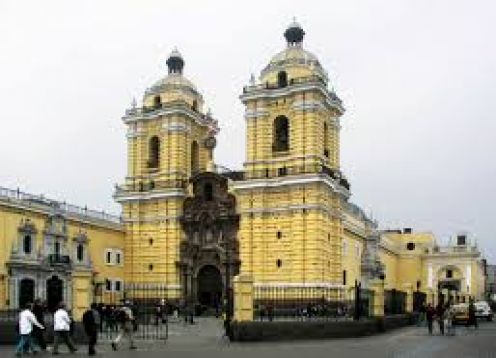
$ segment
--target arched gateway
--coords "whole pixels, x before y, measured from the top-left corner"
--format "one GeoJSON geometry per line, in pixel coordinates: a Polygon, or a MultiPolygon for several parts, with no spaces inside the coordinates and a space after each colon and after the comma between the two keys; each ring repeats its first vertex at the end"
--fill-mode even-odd
{"type": "Polygon", "coordinates": [[[236,206],[235,197],[227,191],[227,179],[217,174],[209,172],[205,172],[197,175],[191,179],[193,186],[193,196],[185,200],[181,224],[186,236],[180,247],[180,258],[177,264],[180,268],[183,294],[183,299],[189,304],[199,304],[205,307],[219,307],[225,299],[230,297],[232,277],[239,273],[239,247],[237,237],[239,222],[239,216],[236,212],[236,206]]]}

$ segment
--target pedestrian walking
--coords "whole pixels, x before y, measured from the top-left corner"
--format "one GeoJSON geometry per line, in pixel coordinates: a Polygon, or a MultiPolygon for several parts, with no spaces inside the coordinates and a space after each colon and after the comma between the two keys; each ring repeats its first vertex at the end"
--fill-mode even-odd
{"type": "Polygon", "coordinates": [[[63,341],[67,346],[70,352],[73,353],[77,351],[77,349],[71,339],[70,334],[71,326],[72,322],[65,308],[65,304],[62,302],[60,302],[57,310],[54,315],[54,343],[53,350],[52,354],[56,355],[59,354],[58,349],[60,342],[63,341]]]}
{"type": "Polygon", "coordinates": [[[36,350],[33,344],[31,335],[33,330],[33,325],[40,329],[44,329],[43,325],[39,323],[35,316],[31,311],[32,307],[32,303],[27,303],[24,308],[19,315],[18,329],[19,331],[19,340],[16,349],[16,356],[20,356],[24,353],[32,352],[36,354],[36,350]]]}
{"type": "Polygon", "coordinates": [[[455,326],[454,322],[455,318],[455,314],[456,312],[453,306],[453,305],[447,307],[446,312],[446,325],[447,335],[450,336],[455,336],[455,326]]]}
{"type": "Polygon", "coordinates": [[[445,309],[444,305],[441,302],[437,305],[436,310],[436,314],[440,332],[441,335],[444,335],[445,331],[444,322],[444,315],[445,309]]]}
{"type": "Polygon", "coordinates": [[[424,301],[419,309],[417,324],[418,327],[422,326],[422,325],[426,318],[426,306],[424,301]]]}
{"type": "Polygon", "coordinates": [[[88,338],[88,355],[92,356],[96,354],[95,347],[97,340],[98,332],[100,325],[101,319],[96,303],[92,303],[90,308],[84,313],[82,318],[85,331],[88,338]]]}
{"type": "Polygon", "coordinates": [[[119,326],[119,333],[115,339],[111,344],[114,351],[116,351],[121,340],[125,335],[129,342],[129,349],[136,349],[136,346],[134,344],[133,333],[135,325],[135,317],[131,309],[129,301],[124,304],[119,310],[118,308],[116,316],[117,318],[117,323],[119,326]]]}
{"type": "MultiPolygon", "coordinates": [[[[35,343],[42,351],[46,351],[47,345],[44,336],[45,330],[33,325],[32,337],[35,343]]],[[[34,302],[33,309],[32,311],[38,322],[43,326],[45,326],[44,317],[45,307],[40,299],[36,299],[34,302]]]]}
{"type": "Polygon", "coordinates": [[[472,326],[476,329],[478,328],[478,324],[476,314],[475,316],[476,310],[473,299],[471,298],[469,302],[468,311],[468,316],[467,327],[472,326]]]}
{"type": "Polygon", "coordinates": [[[103,332],[103,326],[105,314],[105,307],[103,303],[99,303],[97,307],[97,312],[98,310],[100,320],[99,323],[99,328],[100,332],[103,332]]]}
{"type": "Polygon", "coordinates": [[[426,318],[429,335],[432,335],[433,331],[433,322],[435,315],[435,311],[433,306],[429,303],[427,307],[426,308],[426,318]]]}

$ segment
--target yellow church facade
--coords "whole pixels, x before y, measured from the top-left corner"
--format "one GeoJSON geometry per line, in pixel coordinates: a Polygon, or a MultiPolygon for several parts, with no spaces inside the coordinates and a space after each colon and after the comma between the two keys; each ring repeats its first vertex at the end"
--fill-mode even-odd
{"type": "Polygon", "coordinates": [[[423,292],[434,303],[440,292],[462,300],[469,296],[482,298],[484,283],[484,266],[481,253],[468,235],[458,235],[453,245],[439,246],[433,234],[405,231],[383,231],[356,205],[349,201],[352,191],[340,164],[340,138],[341,118],[345,111],[343,103],[330,87],[329,77],[317,57],[303,47],[305,31],[294,21],[285,31],[286,47],[272,57],[257,79],[253,76],[241,92],[240,99],[245,107],[246,139],[246,158],[241,171],[226,170],[216,165],[213,156],[219,125],[209,112],[200,91],[184,74],[185,61],[176,49],[167,58],[168,74],[147,89],[140,104],[134,102],[122,118],[127,130],[127,174],[115,189],[114,199],[123,206],[121,216],[116,217],[6,189],[0,192],[0,308],[17,308],[22,301],[36,297],[53,301],[63,298],[78,315],[97,295],[104,300],[124,296],[126,284],[161,286],[168,300],[215,305],[229,293],[235,275],[250,276],[257,287],[274,287],[293,289],[311,287],[333,289],[343,297],[352,297],[356,283],[366,287],[374,280],[382,280],[386,290],[423,292]]]}

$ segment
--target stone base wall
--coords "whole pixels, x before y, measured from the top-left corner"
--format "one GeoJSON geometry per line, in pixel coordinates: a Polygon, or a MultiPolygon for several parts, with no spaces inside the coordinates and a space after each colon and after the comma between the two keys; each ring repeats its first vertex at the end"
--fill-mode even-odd
{"type": "Polygon", "coordinates": [[[242,342],[269,341],[283,341],[313,339],[348,338],[367,336],[410,325],[414,323],[414,315],[405,314],[381,318],[369,319],[358,321],[354,321],[338,322],[334,321],[322,322],[317,321],[299,322],[282,321],[264,322],[253,321],[249,322],[233,322],[231,340],[242,342]]]}

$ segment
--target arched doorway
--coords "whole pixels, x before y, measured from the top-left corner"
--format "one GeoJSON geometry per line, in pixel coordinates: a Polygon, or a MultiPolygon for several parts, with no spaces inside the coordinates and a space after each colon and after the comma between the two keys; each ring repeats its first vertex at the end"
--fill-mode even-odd
{"type": "Polygon", "coordinates": [[[197,283],[198,287],[197,292],[198,298],[199,304],[211,307],[215,307],[220,305],[222,294],[222,277],[220,272],[218,268],[212,265],[205,265],[199,270],[197,278],[197,283]]]}
{"type": "Polygon", "coordinates": [[[33,279],[31,279],[25,278],[20,281],[19,288],[19,307],[22,308],[24,307],[26,303],[33,303],[34,299],[34,291],[35,283],[33,279]]]}
{"type": "Polygon", "coordinates": [[[63,281],[57,276],[53,276],[47,280],[46,284],[47,296],[46,294],[47,299],[47,303],[48,309],[52,312],[54,312],[61,301],[63,301],[63,281]]]}

